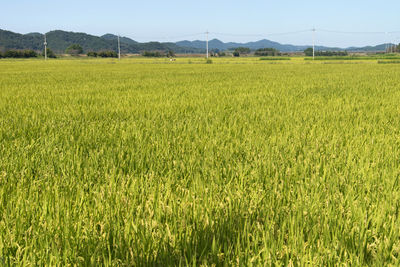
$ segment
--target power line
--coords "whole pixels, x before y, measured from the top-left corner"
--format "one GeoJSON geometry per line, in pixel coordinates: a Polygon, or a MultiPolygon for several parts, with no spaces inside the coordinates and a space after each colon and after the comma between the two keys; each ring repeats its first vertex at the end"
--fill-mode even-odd
{"type": "Polygon", "coordinates": [[[366,34],[364,35],[372,34],[376,34],[374,35],[381,34],[391,34],[400,33],[400,31],[375,31],[377,32],[370,31],[372,32],[364,31],[343,31],[335,30],[321,29],[317,29],[318,31],[323,32],[333,33],[344,34],[366,34]]]}
{"type": "Polygon", "coordinates": [[[322,29],[318,29],[318,31],[323,32],[333,33],[342,34],[386,34],[386,32],[356,32],[344,31],[332,30],[322,29]]]}
{"type": "Polygon", "coordinates": [[[217,35],[233,36],[240,37],[257,37],[270,36],[289,35],[301,33],[310,32],[313,30],[307,29],[307,30],[303,30],[288,32],[273,33],[257,34],[238,34],[226,33],[214,32],[210,32],[210,34],[217,35]]]}
{"type": "Polygon", "coordinates": [[[308,30],[304,30],[289,32],[275,33],[265,34],[268,36],[275,36],[279,35],[277,36],[286,35],[290,35],[302,33],[313,31],[315,29],[306,29],[308,30]]]}
{"type": "Polygon", "coordinates": [[[204,34],[204,32],[200,32],[202,33],[185,34],[187,35],[172,36],[156,37],[152,37],[136,36],[136,38],[143,39],[163,40],[167,40],[168,39],[172,40],[175,39],[179,39],[189,37],[200,36],[204,34]]]}
{"type": "Polygon", "coordinates": [[[215,35],[231,36],[238,37],[261,37],[264,35],[258,34],[240,34],[224,33],[210,32],[210,34],[215,35]]]}

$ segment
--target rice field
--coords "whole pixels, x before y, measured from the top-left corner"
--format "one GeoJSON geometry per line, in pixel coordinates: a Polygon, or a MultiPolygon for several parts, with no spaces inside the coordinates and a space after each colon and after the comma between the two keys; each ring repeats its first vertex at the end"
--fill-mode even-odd
{"type": "Polygon", "coordinates": [[[204,64],[204,59],[178,59],[174,63],[163,59],[87,60],[0,60],[0,265],[19,266],[335,266],[400,265],[400,64],[379,64],[375,61],[327,64],[296,59],[276,62],[242,59],[213,59],[213,64],[204,64]]]}

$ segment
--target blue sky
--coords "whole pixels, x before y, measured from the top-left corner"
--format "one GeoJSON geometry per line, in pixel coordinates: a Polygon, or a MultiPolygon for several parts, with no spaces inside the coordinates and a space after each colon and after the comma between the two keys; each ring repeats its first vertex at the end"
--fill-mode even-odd
{"type": "Polygon", "coordinates": [[[399,31],[392,34],[353,34],[316,32],[316,44],[345,47],[349,46],[374,45],[386,42],[400,42],[400,1],[396,0],[381,1],[363,0],[348,0],[326,1],[306,0],[300,1],[290,0],[272,1],[250,0],[246,1],[226,0],[183,1],[177,0],[164,1],[158,0],[151,1],[105,0],[72,0],[66,1],[52,0],[5,0],[1,5],[0,28],[21,33],[36,32],[45,32],[56,29],[89,33],[96,35],[101,35],[107,33],[114,33],[129,37],[138,41],[148,41],[152,40],[169,41],[205,39],[204,35],[198,34],[207,30],[211,32],[224,34],[211,34],[209,38],[217,38],[224,41],[237,41],[241,42],[258,40],[264,38],[279,42],[299,45],[303,44],[307,45],[312,43],[312,36],[311,32],[284,35],[267,35],[271,33],[292,32],[313,28],[352,32],[388,32],[399,31]]]}

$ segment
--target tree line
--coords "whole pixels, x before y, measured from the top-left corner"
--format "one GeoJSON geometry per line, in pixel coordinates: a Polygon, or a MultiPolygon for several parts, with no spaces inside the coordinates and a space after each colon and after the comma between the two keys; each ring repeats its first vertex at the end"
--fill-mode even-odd
{"type": "MultiPolygon", "coordinates": [[[[0,58],[32,58],[39,57],[40,55],[44,56],[44,51],[42,54],[30,49],[25,50],[8,50],[4,52],[0,52],[0,58]]],[[[142,52],[142,56],[147,57],[174,57],[176,53],[172,50],[165,51],[146,51],[142,52]]],[[[255,50],[254,55],[257,56],[278,56],[282,55],[280,51],[276,49],[272,48],[263,48],[255,50]]],[[[97,52],[91,51],[87,53],[88,57],[117,58],[118,56],[117,52],[113,51],[103,51],[97,52]]],[[[315,51],[315,56],[347,56],[349,52],[345,51],[315,51]]],[[[83,53],[83,48],[78,44],[71,44],[65,51],[65,53],[70,55],[75,56],[79,55],[83,53]]],[[[244,47],[233,48],[232,56],[239,57],[243,55],[247,55],[252,52],[250,48],[244,47]]],[[[225,56],[226,52],[222,52],[216,49],[210,51],[210,56],[225,56]]],[[[303,51],[306,56],[313,56],[313,48],[310,47],[303,51]]],[[[56,58],[56,55],[51,49],[47,48],[47,57],[52,58],[56,58]]],[[[394,47],[394,52],[400,52],[400,44],[394,47]]]]}
{"type": "Polygon", "coordinates": [[[3,53],[0,53],[0,58],[29,58],[38,57],[38,53],[37,53],[33,50],[9,50],[3,53]]]}
{"type": "Polygon", "coordinates": [[[174,57],[175,55],[174,51],[173,50],[169,50],[164,52],[160,51],[144,51],[142,54],[142,56],[147,57],[174,57]]]}
{"type": "MultiPolygon", "coordinates": [[[[5,53],[0,52],[0,58],[36,58],[40,56],[40,55],[43,56],[45,55],[44,52],[41,54],[36,52],[36,51],[27,49],[29,50],[8,50],[4,52],[5,53]]],[[[47,57],[52,58],[56,58],[56,56],[53,51],[48,48],[47,49],[47,57]]]]}
{"type": "MultiPolygon", "coordinates": [[[[255,56],[278,56],[282,55],[280,51],[274,48],[262,48],[255,50],[254,53],[255,56]]],[[[247,55],[251,53],[252,51],[250,48],[246,47],[237,47],[239,48],[234,48],[233,51],[232,55],[235,57],[239,57],[243,55],[247,55]]]]}
{"type": "Polygon", "coordinates": [[[94,57],[111,58],[118,58],[118,53],[117,53],[114,51],[106,51],[96,52],[90,51],[92,52],[88,52],[87,55],[89,57],[94,57]]]}
{"type": "MultiPolygon", "coordinates": [[[[348,54],[348,52],[346,51],[317,51],[317,49],[314,53],[315,56],[347,56],[348,54]]],[[[307,56],[313,56],[313,47],[312,49],[311,47],[304,50],[304,54],[307,56]]]]}

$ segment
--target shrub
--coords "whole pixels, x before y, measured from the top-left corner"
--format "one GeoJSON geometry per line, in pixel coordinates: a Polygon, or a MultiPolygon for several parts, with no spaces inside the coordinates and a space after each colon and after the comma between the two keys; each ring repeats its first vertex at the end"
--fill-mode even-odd
{"type": "Polygon", "coordinates": [[[390,60],[386,61],[382,60],[380,60],[379,59],[378,64],[400,64],[400,60],[390,60]]]}
{"type": "Polygon", "coordinates": [[[141,54],[145,57],[163,57],[164,55],[157,51],[154,52],[150,51],[145,51],[141,54]]]}
{"type": "Polygon", "coordinates": [[[74,55],[78,55],[83,53],[83,48],[78,44],[73,44],[69,46],[66,50],[66,54],[74,55]]]}
{"type": "Polygon", "coordinates": [[[23,56],[24,58],[28,58],[37,57],[37,53],[35,51],[31,50],[24,50],[23,52],[23,56]]]}
{"type": "Polygon", "coordinates": [[[277,50],[273,48],[264,48],[256,50],[255,55],[258,56],[276,56],[280,55],[280,52],[277,50]]]}
{"type": "Polygon", "coordinates": [[[5,58],[16,58],[20,57],[19,55],[19,51],[11,50],[9,50],[5,52],[4,55],[5,58]]]}
{"type": "MultiPolygon", "coordinates": [[[[56,58],[56,56],[54,52],[49,48],[47,48],[46,52],[47,50],[47,57],[50,58],[56,58]]],[[[44,51],[42,52],[42,56],[45,56],[44,51]]]]}
{"type": "Polygon", "coordinates": [[[97,57],[98,56],[97,52],[96,52],[90,51],[92,52],[88,52],[87,55],[89,57],[97,57]]]}
{"type": "Polygon", "coordinates": [[[5,58],[28,58],[37,57],[38,55],[35,51],[31,50],[7,50],[2,56],[5,58]]]}
{"type": "Polygon", "coordinates": [[[116,58],[118,57],[118,53],[117,53],[114,51],[104,51],[97,53],[98,58],[99,57],[106,58],[116,58]]]}
{"type": "MultiPolygon", "coordinates": [[[[314,52],[315,56],[323,56],[327,57],[336,56],[347,56],[348,54],[348,52],[346,51],[316,51],[314,52]]],[[[306,56],[313,56],[313,49],[311,48],[307,48],[304,52],[306,56]]]]}
{"type": "Polygon", "coordinates": [[[234,51],[239,53],[240,54],[249,54],[251,52],[250,48],[244,47],[238,47],[237,49],[236,47],[234,51]]]}
{"type": "Polygon", "coordinates": [[[173,50],[168,50],[166,54],[167,57],[175,57],[175,54],[173,50]]]}
{"type": "Polygon", "coordinates": [[[289,57],[261,57],[260,60],[271,61],[287,60],[291,60],[291,58],[289,57]]]}

